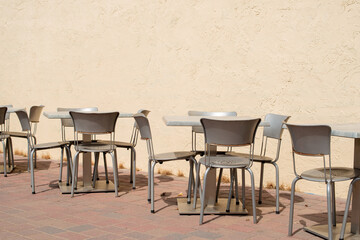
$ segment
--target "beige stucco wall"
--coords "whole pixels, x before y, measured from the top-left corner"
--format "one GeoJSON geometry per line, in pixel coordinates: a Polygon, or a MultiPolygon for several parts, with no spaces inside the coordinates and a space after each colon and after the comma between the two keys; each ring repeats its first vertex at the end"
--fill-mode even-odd
{"type": "MultiPolygon", "coordinates": [[[[55,111],[57,107],[74,107],[97,106],[103,111],[114,110],[126,112],[134,112],[141,108],[149,109],[156,152],[190,149],[190,129],[185,127],[166,127],[162,120],[162,115],[185,115],[188,110],[237,111],[239,115],[262,117],[269,112],[292,115],[291,122],[329,123],[360,122],[360,7],[359,0],[324,1],[320,0],[291,1],[287,0],[261,1],[131,1],[71,1],[49,1],[0,0],[0,76],[2,89],[0,104],[12,104],[16,107],[29,107],[35,104],[45,104],[45,111],[55,111]]],[[[353,140],[349,139],[333,138],[332,148],[334,165],[352,166],[353,140]]],[[[293,178],[289,134],[285,131],[280,162],[281,182],[289,185],[293,178]]],[[[42,118],[38,130],[39,142],[53,141],[60,138],[59,121],[42,118]]],[[[130,138],[132,119],[119,119],[117,129],[117,138],[126,140],[130,138]]],[[[141,140],[137,149],[139,169],[147,170],[145,143],[141,140]]],[[[300,184],[300,190],[325,195],[324,184],[300,184]]],[[[188,164],[180,162],[160,166],[166,168],[187,171],[188,164]]],[[[119,161],[129,165],[128,152],[120,150],[119,161]]],[[[268,167],[265,182],[274,180],[272,167],[268,167]]],[[[339,195],[345,197],[346,185],[337,188],[339,195]]],[[[16,117],[12,116],[12,129],[19,129],[16,117]]],[[[25,149],[25,144],[17,139],[15,148],[25,149]]],[[[253,168],[258,181],[259,169],[257,165],[253,168]]],[[[58,151],[49,151],[54,158],[58,158],[58,151]]]]}

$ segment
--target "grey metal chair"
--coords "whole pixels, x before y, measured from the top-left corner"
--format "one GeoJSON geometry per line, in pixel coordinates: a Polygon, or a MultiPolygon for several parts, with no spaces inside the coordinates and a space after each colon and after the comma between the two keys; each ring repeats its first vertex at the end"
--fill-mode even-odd
{"type": "MultiPolygon", "coordinates": [[[[127,150],[131,150],[130,156],[131,154],[130,161],[130,181],[133,185],[133,189],[137,188],[136,187],[136,153],[135,148],[137,144],[139,132],[139,130],[138,126],[135,121],[134,123],[131,136],[131,137],[129,142],[115,141],[114,143],[117,148],[126,148],[127,150]]],[[[136,113],[140,113],[147,117],[150,112],[151,111],[141,109],[136,113]]],[[[105,142],[107,141],[103,141],[101,142],[105,142]]],[[[116,150],[115,153],[116,155],[116,150]]]]}
{"type": "MultiPolygon", "coordinates": [[[[276,187],[276,214],[279,214],[279,169],[277,163],[280,153],[282,137],[283,129],[283,124],[287,122],[290,116],[281,115],[269,113],[265,117],[264,121],[270,123],[270,127],[264,127],[260,155],[254,155],[253,160],[261,164],[260,181],[259,198],[258,203],[261,204],[262,202],[263,178],[264,172],[264,168],[265,164],[270,164],[275,167],[276,187]],[[269,139],[277,140],[277,148],[275,157],[271,157],[267,155],[267,145],[269,139]]],[[[240,156],[245,157],[249,154],[231,152],[229,154],[230,155],[240,156]]],[[[244,187],[245,183],[244,174],[243,175],[243,185],[242,191],[244,196],[245,191],[244,187]]],[[[217,195],[218,197],[218,192],[219,187],[217,190],[217,195]]],[[[219,179],[221,179],[221,171],[219,179]]],[[[219,181],[218,186],[221,185],[219,181]]]]}
{"type": "MultiPolygon", "coordinates": [[[[35,142],[34,137],[33,128],[36,132],[36,127],[34,128],[31,127],[32,124],[26,112],[24,111],[17,111],[16,113],[19,119],[22,129],[22,131],[26,132],[27,136],[28,145],[30,149],[30,158],[29,156],[30,161],[31,179],[32,193],[35,194],[35,184],[34,167],[33,158],[35,153],[40,150],[44,150],[58,148],[62,149],[65,148],[66,150],[68,160],[69,159],[71,159],[69,147],[68,149],[68,142],[54,142],[38,144],[35,142]]],[[[63,157],[63,149],[61,152],[61,160],[63,157]]],[[[39,109],[33,110],[35,111],[40,114],[41,112],[39,113],[39,109]]]]}
{"type": "MultiPolygon", "coordinates": [[[[197,168],[197,174],[195,186],[194,197],[196,200],[197,189],[199,186],[201,204],[200,217],[200,224],[203,224],[203,218],[205,205],[206,187],[207,176],[211,168],[224,168],[229,169],[232,173],[231,175],[229,195],[226,212],[230,211],[231,196],[234,182],[237,186],[236,177],[236,168],[244,169],[249,172],[251,179],[252,194],[253,216],[253,222],[257,224],[255,197],[254,176],[251,167],[253,162],[254,148],[254,142],[256,131],[260,122],[260,119],[239,120],[234,121],[222,120],[202,119],[200,120],[204,130],[205,138],[205,149],[207,149],[205,156],[199,160],[197,168]],[[247,157],[213,154],[211,151],[211,146],[223,146],[232,148],[242,146],[249,146],[249,156],[247,157]],[[200,181],[200,165],[204,165],[206,169],[203,182],[203,189],[202,191],[199,185],[200,181]]],[[[194,200],[194,208],[196,208],[196,201],[194,200]]],[[[243,202],[243,208],[245,208],[245,202],[243,202]]]]}
{"type": "MultiPolygon", "coordinates": [[[[74,191],[77,185],[78,171],[79,153],[106,153],[110,154],[112,158],[114,179],[115,192],[115,196],[118,197],[118,169],[117,160],[114,151],[116,150],[115,141],[115,127],[119,112],[99,113],[94,113],[76,112],[70,111],[70,115],[73,121],[74,127],[74,136],[75,144],[74,144],[76,152],[73,162],[72,183],[71,196],[74,197],[74,191]],[[101,135],[105,134],[109,136],[109,143],[105,143],[94,141],[88,142],[84,142],[79,139],[79,134],[101,135]]],[[[96,178],[97,174],[98,158],[96,158],[94,167],[95,171],[93,175],[93,187],[95,187],[96,178]]]]}
{"type": "MultiPolygon", "coordinates": [[[[31,137],[33,138],[33,142],[35,145],[37,141],[36,138],[37,125],[39,122],[42,111],[44,107],[45,106],[42,105],[38,106],[32,106],[30,109],[29,118],[31,130],[31,137]]],[[[8,134],[9,134],[11,138],[17,138],[28,139],[28,133],[23,131],[24,132],[13,132],[9,131],[8,134]]],[[[31,147],[29,144],[29,140],[28,142],[28,152],[27,156],[28,160],[28,171],[30,171],[30,159],[31,147]]],[[[35,168],[36,168],[36,164],[37,156],[35,152],[35,158],[33,159],[35,168]]]]}
{"type": "MultiPolygon", "coordinates": [[[[328,226],[328,239],[333,239],[332,227],[336,225],[336,215],[335,192],[335,182],[350,180],[357,178],[360,174],[360,170],[351,168],[339,167],[331,167],[331,153],[330,149],[331,141],[331,128],[326,125],[300,125],[286,124],[290,134],[292,142],[294,173],[296,177],[293,180],[291,188],[291,197],[288,236],[292,236],[293,226],[294,202],[295,186],[298,180],[302,179],[315,182],[323,182],[326,184],[327,196],[328,226]],[[298,174],[296,166],[296,155],[300,155],[315,158],[321,158],[322,162],[321,167],[303,171],[302,173],[298,174]]],[[[302,165],[306,164],[302,158],[302,165]]]]}
{"type": "Polygon", "coordinates": [[[188,205],[191,201],[191,196],[193,173],[192,169],[194,164],[196,164],[195,155],[197,155],[193,152],[182,151],[157,154],[155,154],[153,146],[152,136],[149,121],[147,117],[143,113],[139,113],[134,116],[135,120],[138,126],[140,131],[141,139],[146,140],[148,153],[148,175],[149,173],[148,180],[148,201],[151,202],[151,213],[155,213],[154,206],[154,173],[155,165],[158,163],[162,164],[163,162],[182,160],[191,161],[190,168],[189,180],[188,185],[188,205]]]}
{"type": "MultiPolygon", "coordinates": [[[[62,141],[64,142],[68,142],[69,144],[68,145],[70,149],[73,144],[76,141],[67,139],[66,135],[67,131],[67,129],[71,129],[72,135],[73,133],[73,127],[74,127],[72,119],[68,119],[62,118],[61,121],[61,129],[62,141]]],[[[68,108],[58,107],[57,110],[59,112],[67,112],[71,111],[84,112],[97,112],[99,108],[95,107],[77,108],[68,108]]],[[[70,159],[67,159],[67,180],[66,185],[69,186],[69,181],[71,172],[72,164],[71,156],[70,159]]],[[[59,182],[62,182],[63,158],[60,162],[60,167],[59,182]]],[[[106,175],[107,177],[107,173],[106,171],[106,175]]],[[[105,159],[104,162],[106,163],[105,159]]]]}
{"type": "MultiPolygon", "coordinates": [[[[209,117],[214,116],[237,116],[237,113],[233,111],[227,112],[218,112],[200,111],[188,111],[188,116],[198,116],[209,117]]],[[[204,150],[197,150],[196,142],[197,140],[197,134],[203,134],[204,132],[203,127],[201,126],[193,126],[192,129],[192,151],[196,152],[198,154],[202,155],[204,154],[204,150]]]]}
{"type": "Polygon", "coordinates": [[[7,177],[7,164],[9,167],[10,170],[11,164],[14,166],[13,158],[11,162],[10,160],[11,158],[11,151],[12,153],[11,144],[7,146],[10,147],[10,149],[8,149],[6,145],[7,145],[5,141],[8,141],[10,137],[7,133],[6,128],[6,117],[7,107],[0,107],[0,140],[2,143],[3,147],[3,151],[4,171],[4,177],[7,177]],[[6,153],[8,153],[8,158],[6,157],[6,153]],[[8,160],[8,164],[7,163],[7,158],[8,160]]]}
{"type": "MultiPolygon", "coordinates": [[[[5,128],[4,132],[5,131],[9,132],[10,126],[10,114],[8,111],[5,116],[5,128]]],[[[0,105],[0,107],[14,108],[12,107],[14,106],[10,104],[8,105],[0,105]]]]}

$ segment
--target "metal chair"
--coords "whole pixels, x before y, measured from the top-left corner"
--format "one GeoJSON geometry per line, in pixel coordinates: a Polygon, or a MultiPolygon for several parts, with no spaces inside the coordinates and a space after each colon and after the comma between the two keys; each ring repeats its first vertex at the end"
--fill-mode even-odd
{"type": "MultiPolygon", "coordinates": [[[[126,148],[127,150],[131,149],[130,166],[130,181],[133,185],[133,189],[137,188],[136,187],[136,153],[135,148],[137,144],[139,132],[139,130],[138,126],[135,121],[134,123],[130,140],[131,141],[127,142],[115,141],[114,143],[117,148],[126,148]]],[[[151,111],[141,109],[136,113],[140,113],[147,117],[150,112],[151,111]]],[[[100,141],[103,142],[107,142],[105,141],[100,141]]],[[[116,150],[115,153],[116,155],[116,150]]]]}
{"type": "MultiPolygon", "coordinates": [[[[233,111],[231,112],[216,112],[198,111],[188,111],[188,116],[201,116],[205,117],[218,116],[237,116],[237,113],[233,111]]],[[[204,132],[203,127],[201,126],[193,126],[192,129],[192,151],[196,152],[198,154],[202,155],[204,154],[204,150],[197,150],[196,142],[197,138],[196,139],[197,134],[203,134],[204,132]]]]}
{"type": "MultiPolygon", "coordinates": [[[[10,137],[7,133],[6,130],[6,117],[7,107],[0,107],[0,140],[2,143],[3,147],[3,151],[4,171],[4,177],[7,177],[7,162],[6,153],[8,153],[8,162],[9,170],[11,167],[11,161],[10,161],[12,149],[11,148],[11,143],[7,148],[7,143],[6,145],[5,141],[8,141],[10,137]],[[10,146],[10,150],[9,148],[10,146]]],[[[14,162],[12,158],[12,164],[14,167],[14,162]]]]}
{"type": "Polygon", "coordinates": [[[148,171],[149,175],[148,180],[148,201],[151,202],[151,213],[155,213],[154,206],[154,173],[155,165],[158,163],[162,164],[164,162],[182,160],[191,161],[190,168],[189,180],[188,185],[188,204],[190,204],[191,200],[192,181],[193,177],[193,171],[192,171],[194,163],[196,164],[195,155],[197,155],[193,152],[182,151],[157,154],[155,154],[153,146],[152,136],[149,121],[147,117],[143,114],[139,113],[134,116],[135,120],[138,126],[140,131],[141,139],[146,140],[149,160],[148,161],[148,171]]]}
{"type": "MultiPolygon", "coordinates": [[[[61,121],[61,129],[62,141],[64,142],[68,142],[69,149],[73,145],[75,141],[67,139],[66,134],[66,130],[71,128],[73,134],[73,127],[74,127],[72,119],[68,119],[62,118],[61,121]]],[[[71,111],[84,112],[97,112],[98,108],[97,107],[77,108],[66,108],[58,107],[57,110],[59,112],[67,112],[71,111]]],[[[69,182],[72,165],[71,156],[70,159],[67,159],[67,181],[66,185],[69,186],[69,182]]],[[[60,167],[59,182],[62,182],[63,158],[60,161],[60,167]]],[[[107,173],[106,171],[106,175],[107,177],[107,173]]],[[[105,159],[104,162],[106,163],[105,159]]]]}
{"type": "MultiPolygon", "coordinates": [[[[38,106],[32,106],[30,109],[29,118],[31,130],[31,137],[33,138],[33,142],[35,145],[37,141],[36,138],[37,125],[39,122],[42,111],[44,107],[45,106],[42,105],[38,106]]],[[[8,134],[9,134],[11,138],[17,138],[28,139],[28,133],[23,131],[24,132],[13,132],[9,131],[8,134]]],[[[28,171],[30,171],[30,157],[31,147],[29,144],[29,140],[28,142],[28,152],[27,156],[28,160],[28,171]]],[[[35,152],[35,158],[33,159],[36,169],[36,164],[37,156],[35,152]]]]}
{"type": "MultiPolygon", "coordinates": [[[[336,215],[335,192],[335,182],[350,180],[358,177],[360,173],[360,170],[351,168],[339,167],[331,167],[331,153],[330,149],[331,141],[331,127],[324,125],[300,125],[286,124],[291,136],[292,144],[294,171],[295,177],[292,183],[291,190],[291,197],[288,236],[292,236],[293,225],[294,203],[295,186],[298,180],[302,179],[315,182],[325,182],[326,186],[327,194],[328,227],[328,239],[333,239],[332,227],[336,225],[336,215]],[[299,175],[297,172],[295,155],[299,155],[316,158],[322,158],[322,167],[312,169],[304,171],[299,175]]],[[[305,164],[303,159],[301,165],[305,164]]]]}
{"type": "MultiPolygon", "coordinates": [[[[115,139],[115,127],[119,112],[99,113],[94,113],[76,112],[70,111],[70,115],[73,121],[74,127],[74,136],[75,144],[74,144],[76,152],[73,162],[72,183],[71,195],[73,198],[75,187],[77,186],[79,153],[109,153],[112,158],[114,179],[115,191],[115,196],[118,197],[118,169],[117,160],[114,151],[116,150],[116,146],[114,145],[115,139]],[[84,142],[79,139],[79,134],[89,134],[93,135],[106,134],[109,136],[109,144],[95,141],[89,142],[84,142]]],[[[97,173],[98,158],[96,158],[94,167],[95,171],[93,175],[93,187],[95,187],[97,173]]]]}
{"type": "MultiPolygon", "coordinates": [[[[287,116],[269,113],[265,117],[264,121],[270,123],[270,127],[264,127],[260,155],[254,155],[253,158],[254,162],[261,163],[260,182],[259,197],[258,203],[261,204],[262,202],[263,178],[264,172],[264,168],[265,164],[270,164],[275,167],[276,187],[276,214],[279,214],[279,169],[277,163],[280,153],[281,144],[283,129],[283,124],[287,122],[290,117],[291,116],[287,116]],[[266,152],[267,148],[268,139],[272,139],[277,140],[277,147],[276,154],[274,158],[267,156],[266,152]]],[[[245,158],[249,154],[241,153],[230,152],[229,155],[241,156],[245,158]]],[[[245,189],[244,188],[245,183],[244,174],[243,175],[243,187],[242,191],[244,196],[245,189]]],[[[221,171],[219,179],[221,179],[221,171]]],[[[217,197],[218,195],[218,188],[217,190],[217,197]]],[[[220,182],[217,184],[220,185],[220,182]]]]}
{"type": "MultiPolygon", "coordinates": [[[[35,184],[34,167],[33,158],[35,153],[40,150],[44,150],[56,148],[66,149],[67,157],[69,159],[71,159],[69,147],[68,149],[68,142],[52,142],[48,143],[36,144],[34,137],[33,129],[36,131],[36,124],[34,129],[31,127],[32,124],[26,112],[24,111],[17,111],[16,113],[19,119],[22,128],[23,129],[21,130],[26,132],[27,136],[28,145],[30,149],[30,154],[29,158],[31,161],[30,160],[31,179],[32,193],[35,194],[35,184]]],[[[38,112],[36,113],[40,114],[38,109],[32,107],[33,111],[38,112]]],[[[61,160],[63,157],[63,149],[61,152],[61,160]]],[[[41,105],[40,110],[44,107],[42,106],[41,105]]]]}
{"type": "MultiPolygon", "coordinates": [[[[206,155],[199,160],[197,168],[197,174],[195,186],[194,198],[195,200],[198,186],[199,188],[201,204],[200,217],[200,224],[203,224],[203,218],[205,205],[206,187],[207,176],[211,168],[224,168],[229,169],[232,173],[230,183],[230,189],[226,212],[230,211],[231,196],[233,187],[233,183],[237,184],[235,180],[236,176],[236,168],[244,169],[249,172],[251,179],[252,194],[253,216],[253,222],[257,224],[255,197],[254,176],[251,167],[253,162],[254,148],[254,142],[256,131],[261,120],[260,119],[238,120],[234,121],[220,120],[215,120],[202,118],[201,123],[203,127],[205,136],[205,143],[206,155]],[[211,152],[211,146],[222,146],[234,148],[234,147],[247,146],[249,147],[249,157],[244,157],[216,154],[211,152]],[[203,188],[202,192],[199,185],[200,181],[200,168],[202,163],[206,168],[203,183],[203,188]]],[[[196,208],[196,201],[194,200],[194,208],[196,208]]],[[[245,208],[245,202],[243,202],[243,208],[245,208]]]]}

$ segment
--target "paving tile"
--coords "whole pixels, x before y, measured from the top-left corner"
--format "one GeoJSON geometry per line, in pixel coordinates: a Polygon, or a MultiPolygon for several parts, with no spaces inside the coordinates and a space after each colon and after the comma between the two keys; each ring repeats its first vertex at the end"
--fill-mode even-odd
{"type": "Polygon", "coordinates": [[[153,237],[153,236],[146,234],[138,232],[133,232],[125,234],[125,236],[130,238],[137,239],[152,239],[153,237]]]}
{"type": "Polygon", "coordinates": [[[71,227],[67,229],[68,231],[77,232],[81,232],[93,229],[96,227],[92,225],[80,225],[78,226],[71,227]]]}
{"type": "Polygon", "coordinates": [[[44,232],[48,234],[54,234],[66,231],[64,230],[50,226],[43,226],[43,227],[36,229],[39,231],[44,232]]]}

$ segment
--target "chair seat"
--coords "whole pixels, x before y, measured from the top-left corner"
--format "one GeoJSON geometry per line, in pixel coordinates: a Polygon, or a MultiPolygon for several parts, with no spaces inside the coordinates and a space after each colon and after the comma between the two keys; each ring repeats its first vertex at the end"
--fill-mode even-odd
{"type": "MultiPolygon", "coordinates": [[[[332,167],[331,170],[332,179],[334,182],[339,181],[343,181],[352,179],[359,176],[360,174],[360,170],[351,168],[339,167],[332,167]]],[[[323,181],[325,180],[324,173],[324,168],[318,168],[314,169],[308,170],[301,174],[301,177],[308,180],[313,181],[323,181]]],[[[330,176],[328,167],[327,169],[326,167],[326,174],[328,180],[330,176]]]]}
{"type": "Polygon", "coordinates": [[[200,163],[204,165],[209,167],[222,168],[243,168],[249,165],[251,163],[250,162],[249,158],[235,156],[221,155],[215,155],[217,156],[203,157],[200,159],[200,163]]]}
{"type": "MultiPolygon", "coordinates": [[[[117,147],[128,148],[134,147],[134,144],[133,144],[129,142],[114,141],[114,145],[117,147]]],[[[99,140],[99,142],[107,144],[111,144],[111,141],[99,140]]]]}
{"type": "MultiPolygon", "coordinates": [[[[265,156],[258,155],[254,155],[253,157],[253,161],[256,162],[272,162],[273,160],[273,158],[265,156]]],[[[230,152],[229,153],[225,153],[228,155],[241,157],[245,158],[249,158],[249,154],[244,153],[230,152]]]]}
{"type": "Polygon", "coordinates": [[[6,132],[6,134],[10,135],[12,137],[27,138],[27,133],[25,132],[6,132]]]}
{"type": "Polygon", "coordinates": [[[188,159],[191,157],[195,157],[196,153],[195,152],[181,151],[179,152],[173,152],[157,154],[155,156],[155,160],[160,161],[169,161],[173,160],[188,159]]]}
{"type": "Polygon", "coordinates": [[[67,145],[69,143],[67,142],[51,142],[47,143],[37,144],[34,146],[34,149],[39,150],[46,149],[50,149],[54,148],[63,147],[67,145]]]}
{"type": "Polygon", "coordinates": [[[106,144],[101,142],[85,142],[87,143],[82,143],[78,145],[75,145],[75,149],[76,151],[85,152],[106,152],[111,151],[115,149],[113,145],[106,144]]]}

